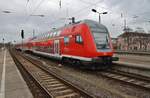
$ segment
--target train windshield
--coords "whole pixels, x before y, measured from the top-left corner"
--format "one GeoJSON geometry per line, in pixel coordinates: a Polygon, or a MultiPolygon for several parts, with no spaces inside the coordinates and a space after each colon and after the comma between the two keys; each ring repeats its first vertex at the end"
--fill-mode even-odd
{"type": "Polygon", "coordinates": [[[109,38],[108,33],[105,33],[93,32],[93,37],[94,37],[97,48],[98,49],[109,49],[110,48],[109,43],[109,38]]]}
{"type": "Polygon", "coordinates": [[[109,42],[109,36],[107,28],[103,25],[98,23],[95,23],[91,25],[90,23],[91,31],[92,32],[96,45],[98,50],[103,50],[110,49],[109,42]]]}
{"type": "Polygon", "coordinates": [[[109,34],[107,29],[104,25],[100,24],[97,22],[90,20],[84,20],[85,24],[86,22],[90,28],[92,34],[95,41],[95,42],[97,49],[97,50],[104,51],[109,51],[110,49],[109,41],[110,43],[109,38],[109,34]]]}

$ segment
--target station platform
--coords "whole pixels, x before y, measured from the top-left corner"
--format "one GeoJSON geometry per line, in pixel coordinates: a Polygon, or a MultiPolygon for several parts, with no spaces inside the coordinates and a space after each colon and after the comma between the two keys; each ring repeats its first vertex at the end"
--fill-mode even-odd
{"type": "Polygon", "coordinates": [[[119,57],[119,61],[114,62],[114,63],[124,65],[124,66],[135,67],[139,68],[148,69],[150,70],[150,57],[148,56],[144,56],[130,55],[121,55],[115,54],[115,56],[119,57]]]}
{"type": "Polygon", "coordinates": [[[13,60],[7,49],[1,49],[0,52],[0,98],[33,98],[33,97],[28,87],[22,77],[13,60]]]}

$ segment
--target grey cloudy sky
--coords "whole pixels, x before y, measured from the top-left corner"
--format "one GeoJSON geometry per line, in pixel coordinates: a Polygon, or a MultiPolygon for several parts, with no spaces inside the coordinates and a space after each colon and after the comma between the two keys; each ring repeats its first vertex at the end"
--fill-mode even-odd
{"type": "Polygon", "coordinates": [[[60,9],[59,2],[60,0],[0,0],[0,42],[2,42],[2,38],[4,38],[8,41],[20,40],[21,39],[20,34],[21,29],[24,29],[25,33],[25,38],[31,37],[34,28],[36,35],[50,30],[55,27],[56,28],[64,25],[65,24],[69,23],[69,20],[65,19],[73,16],[76,17],[76,21],[86,19],[90,19],[98,21],[98,15],[90,10],[92,9],[93,8],[100,12],[106,11],[109,13],[105,15],[101,15],[102,23],[107,26],[112,37],[116,37],[120,34],[122,33],[124,19],[128,20],[127,21],[127,25],[132,28],[135,29],[136,27],[140,27],[144,28],[147,33],[150,29],[150,17],[150,9],[149,4],[150,6],[150,0],[61,0],[61,8],[60,9]],[[45,17],[31,16],[29,15],[45,15],[45,17]],[[3,11],[10,11],[13,13],[3,13],[3,11]],[[123,17],[121,19],[121,12],[123,17]]]}

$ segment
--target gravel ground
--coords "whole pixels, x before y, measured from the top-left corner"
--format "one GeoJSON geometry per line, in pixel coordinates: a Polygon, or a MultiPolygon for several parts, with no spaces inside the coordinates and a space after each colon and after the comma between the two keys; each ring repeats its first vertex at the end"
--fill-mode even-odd
{"type": "Polygon", "coordinates": [[[69,81],[73,82],[74,84],[79,85],[83,88],[81,89],[85,89],[90,93],[96,95],[97,97],[104,98],[150,98],[150,91],[146,91],[142,89],[136,88],[132,86],[124,84],[120,82],[118,82],[114,80],[103,77],[99,75],[100,76],[95,75],[95,71],[89,71],[82,69],[75,68],[71,66],[57,66],[59,65],[49,60],[45,59],[44,58],[45,62],[41,60],[43,60],[43,58],[40,58],[40,59],[46,67],[48,65],[49,69],[55,71],[64,78],[68,80],[69,81]],[[52,65],[54,66],[51,66],[52,65]]]}

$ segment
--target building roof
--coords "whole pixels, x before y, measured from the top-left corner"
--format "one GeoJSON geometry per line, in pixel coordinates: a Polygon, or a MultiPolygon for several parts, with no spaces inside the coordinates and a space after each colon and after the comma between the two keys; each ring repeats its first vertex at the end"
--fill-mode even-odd
{"type": "Polygon", "coordinates": [[[118,37],[122,37],[133,36],[139,36],[150,37],[150,34],[146,33],[142,33],[134,32],[124,32],[124,33],[118,36],[118,37]]]}

